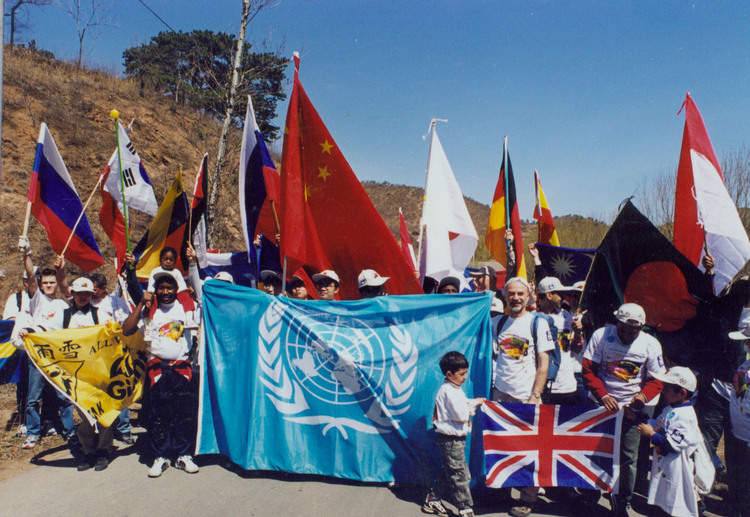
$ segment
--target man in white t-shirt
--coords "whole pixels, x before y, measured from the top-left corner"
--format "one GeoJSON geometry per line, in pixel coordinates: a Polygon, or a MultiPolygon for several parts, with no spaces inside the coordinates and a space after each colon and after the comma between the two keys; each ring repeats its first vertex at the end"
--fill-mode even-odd
{"type": "Polygon", "coordinates": [[[146,372],[148,385],[149,417],[150,425],[148,430],[149,446],[155,461],[149,471],[149,477],[159,477],[170,465],[170,458],[174,460],[174,466],[190,473],[197,473],[199,469],[192,459],[191,452],[194,447],[191,438],[195,415],[190,383],[192,379],[192,366],[188,360],[189,346],[185,333],[186,327],[197,327],[197,314],[192,310],[186,310],[177,299],[177,281],[168,271],[154,274],[155,294],[149,291],[144,292],[142,299],[123,325],[123,332],[128,336],[140,328],[148,345],[149,359],[146,372]],[[150,310],[154,297],[158,303],[151,318],[144,309],[150,310]]]}
{"type": "Polygon", "coordinates": [[[608,325],[595,331],[584,351],[583,362],[583,377],[585,385],[595,400],[610,411],[617,411],[621,408],[626,408],[621,431],[620,472],[619,492],[615,499],[615,505],[618,516],[628,516],[635,483],[636,469],[640,436],[637,430],[639,422],[635,413],[641,411],[645,404],[662,392],[662,383],[651,376],[665,373],[661,344],[653,337],[641,331],[646,319],[644,309],[637,304],[625,303],[614,313],[618,321],[616,326],[608,325]]]}
{"type": "MultiPolygon", "coordinates": [[[[524,278],[514,277],[507,281],[505,287],[505,298],[510,312],[509,316],[498,316],[492,319],[492,326],[494,333],[493,347],[496,355],[495,374],[491,400],[502,402],[521,402],[539,405],[546,382],[549,363],[549,353],[555,347],[547,322],[542,318],[536,318],[536,329],[532,328],[535,317],[527,308],[531,291],[530,285],[524,278]]],[[[538,494],[538,487],[521,487],[521,505],[513,508],[509,514],[515,517],[524,517],[532,513],[538,494]]]]}
{"type": "Polygon", "coordinates": [[[557,277],[546,277],[541,280],[537,286],[537,312],[547,315],[551,317],[557,330],[557,341],[555,345],[560,349],[560,362],[557,374],[551,384],[550,388],[544,395],[544,403],[556,405],[579,405],[577,393],[577,384],[575,376],[575,360],[570,350],[572,316],[567,310],[562,308],[563,294],[571,289],[564,286],[557,277]]]}
{"type": "MultiPolygon", "coordinates": [[[[24,348],[23,340],[29,332],[45,332],[55,313],[68,307],[68,303],[56,297],[58,290],[58,277],[64,264],[62,260],[55,261],[59,267],[58,271],[48,268],[42,269],[39,284],[34,273],[30,244],[27,237],[23,236],[19,240],[19,248],[24,254],[24,266],[28,277],[29,311],[18,315],[12,335],[12,343],[19,349],[24,348]]],[[[29,360],[29,385],[26,416],[27,437],[22,447],[28,449],[35,447],[41,435],[41,424],[40,407],[43,390],[47,381],[29,360]]],[[[59,414],[63,429],[63,438],[76,443],[72,402],[56,390],[59,403],[59,414]]]]}

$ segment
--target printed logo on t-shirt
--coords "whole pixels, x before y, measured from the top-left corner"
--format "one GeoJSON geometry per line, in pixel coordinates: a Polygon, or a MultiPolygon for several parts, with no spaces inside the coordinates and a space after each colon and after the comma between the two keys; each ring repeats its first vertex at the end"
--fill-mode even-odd
{"type": "Polygon", "coordinates": [[[172,322],[166,323],[160,327],[158,331],[159,335],[163,336],[176,341],[183,335],[184,325],[180,322],[174,321],[172,322]]]}
{"type": "Polygon", "coordinates": [[[511,335],[501,339],[500,343],[500,347],[506,355],[514,359],[519,359],[528,353],[529,342],[522,337],[511,335]]]}
{"type": "Polygon", "coordinates": [[[637,377],[643,364],[620,359],[616,359],[606,364],[606,370],[613,376],[625,381],[629,381],[637,377]]]}
{"type": "Polygon", "coordinates": [[[564,352],[568,351],[570,347],[570,334],[571,334],[569,330],[563,330],[558,333],[557,345],[559,349],[564,352]]]}

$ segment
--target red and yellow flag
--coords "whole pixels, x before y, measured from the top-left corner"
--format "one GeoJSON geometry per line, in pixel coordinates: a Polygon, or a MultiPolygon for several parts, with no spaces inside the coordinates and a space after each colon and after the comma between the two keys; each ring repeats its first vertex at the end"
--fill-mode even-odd
{"type": "Polygon", "coordinates": [[[508,270],[506,278],[517,276],[526,277],[526,271],[523,250],[522,231],[510,156],[507,150],[507,144],[504,144],[504,160],[500,172],[493,199],[485,241],[486,246],[493,256],[508,270]],[[508,269],[508,263],[506,255],[506,243],[505,234],[508,227],[512,229],[514,238],[513,247],[516,258],[516,265],[508,269]]]}
{"type": "Polygon", "coordinates": [[[357,276],[362,269],[374,269],[382,276],[391,277],[385,285],[388,294],[416,294],[422,291],[411,266],[406,263],[398,243],[377,211],[304,91],[299,78],[299,58],[295,54],[295,72],[293,89],[286,121],[281,170],[281,254],[288,260],[287,271],[293,271],[302,266],[311,274],[329,268],[336,271],[341,280],[341,299],[358,299],[357,276]]]}
{"type": "Polygon", "coordinates": [[[560,246],[559,239],[556,232],[554,221],[539,178],[538,172],[534,170],[535,185],[536,203],[533,217],[538,221],[538,242],[554,246],[560,246]]]}

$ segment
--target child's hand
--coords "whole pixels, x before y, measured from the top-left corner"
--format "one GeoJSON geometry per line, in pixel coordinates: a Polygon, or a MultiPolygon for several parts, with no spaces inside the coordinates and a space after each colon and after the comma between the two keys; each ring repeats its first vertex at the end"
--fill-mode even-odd
{"type": "Polygon", "coordinates": [[[655,433],[655,432],[654,428],[650,425],[646,423],[645,423],[638,425],[637,429],[640,434],[650,439],[655,433]]]}
{"type": "Polygon", "coordinates": [[[470,401],[473,407],[477,407],[479,406],[487,400],[484,398],[475,398],[470,401]]]}

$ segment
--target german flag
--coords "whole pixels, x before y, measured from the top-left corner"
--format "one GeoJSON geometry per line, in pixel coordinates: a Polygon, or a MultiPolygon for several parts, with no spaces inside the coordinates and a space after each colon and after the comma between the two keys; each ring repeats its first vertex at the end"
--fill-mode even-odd
{"type": "Polygon", "coordinates": [[[517,276],[526,277],[526,271],[524,259],[521,225],[515,186],[510,157],[507,151],[507,138],[504,144],[504,157],[493,199],[485,241],[486,246],[491,253],[508,271],[506,278],[517,276]],[[516,266],[509,269],[506,254],[506,246],[505,233],[508,226],[512,229],[514,237],[514,248],[516,259],[516,266]]]}
{"type": "Polygon", "coordinates": [[[538,221],[538,243],[556,246],[560,246],[559,239],[556,232],[554,221],[539,178],[538,172],[534,170],[535,185],[536,203],[533,217],[538,221]]]}

